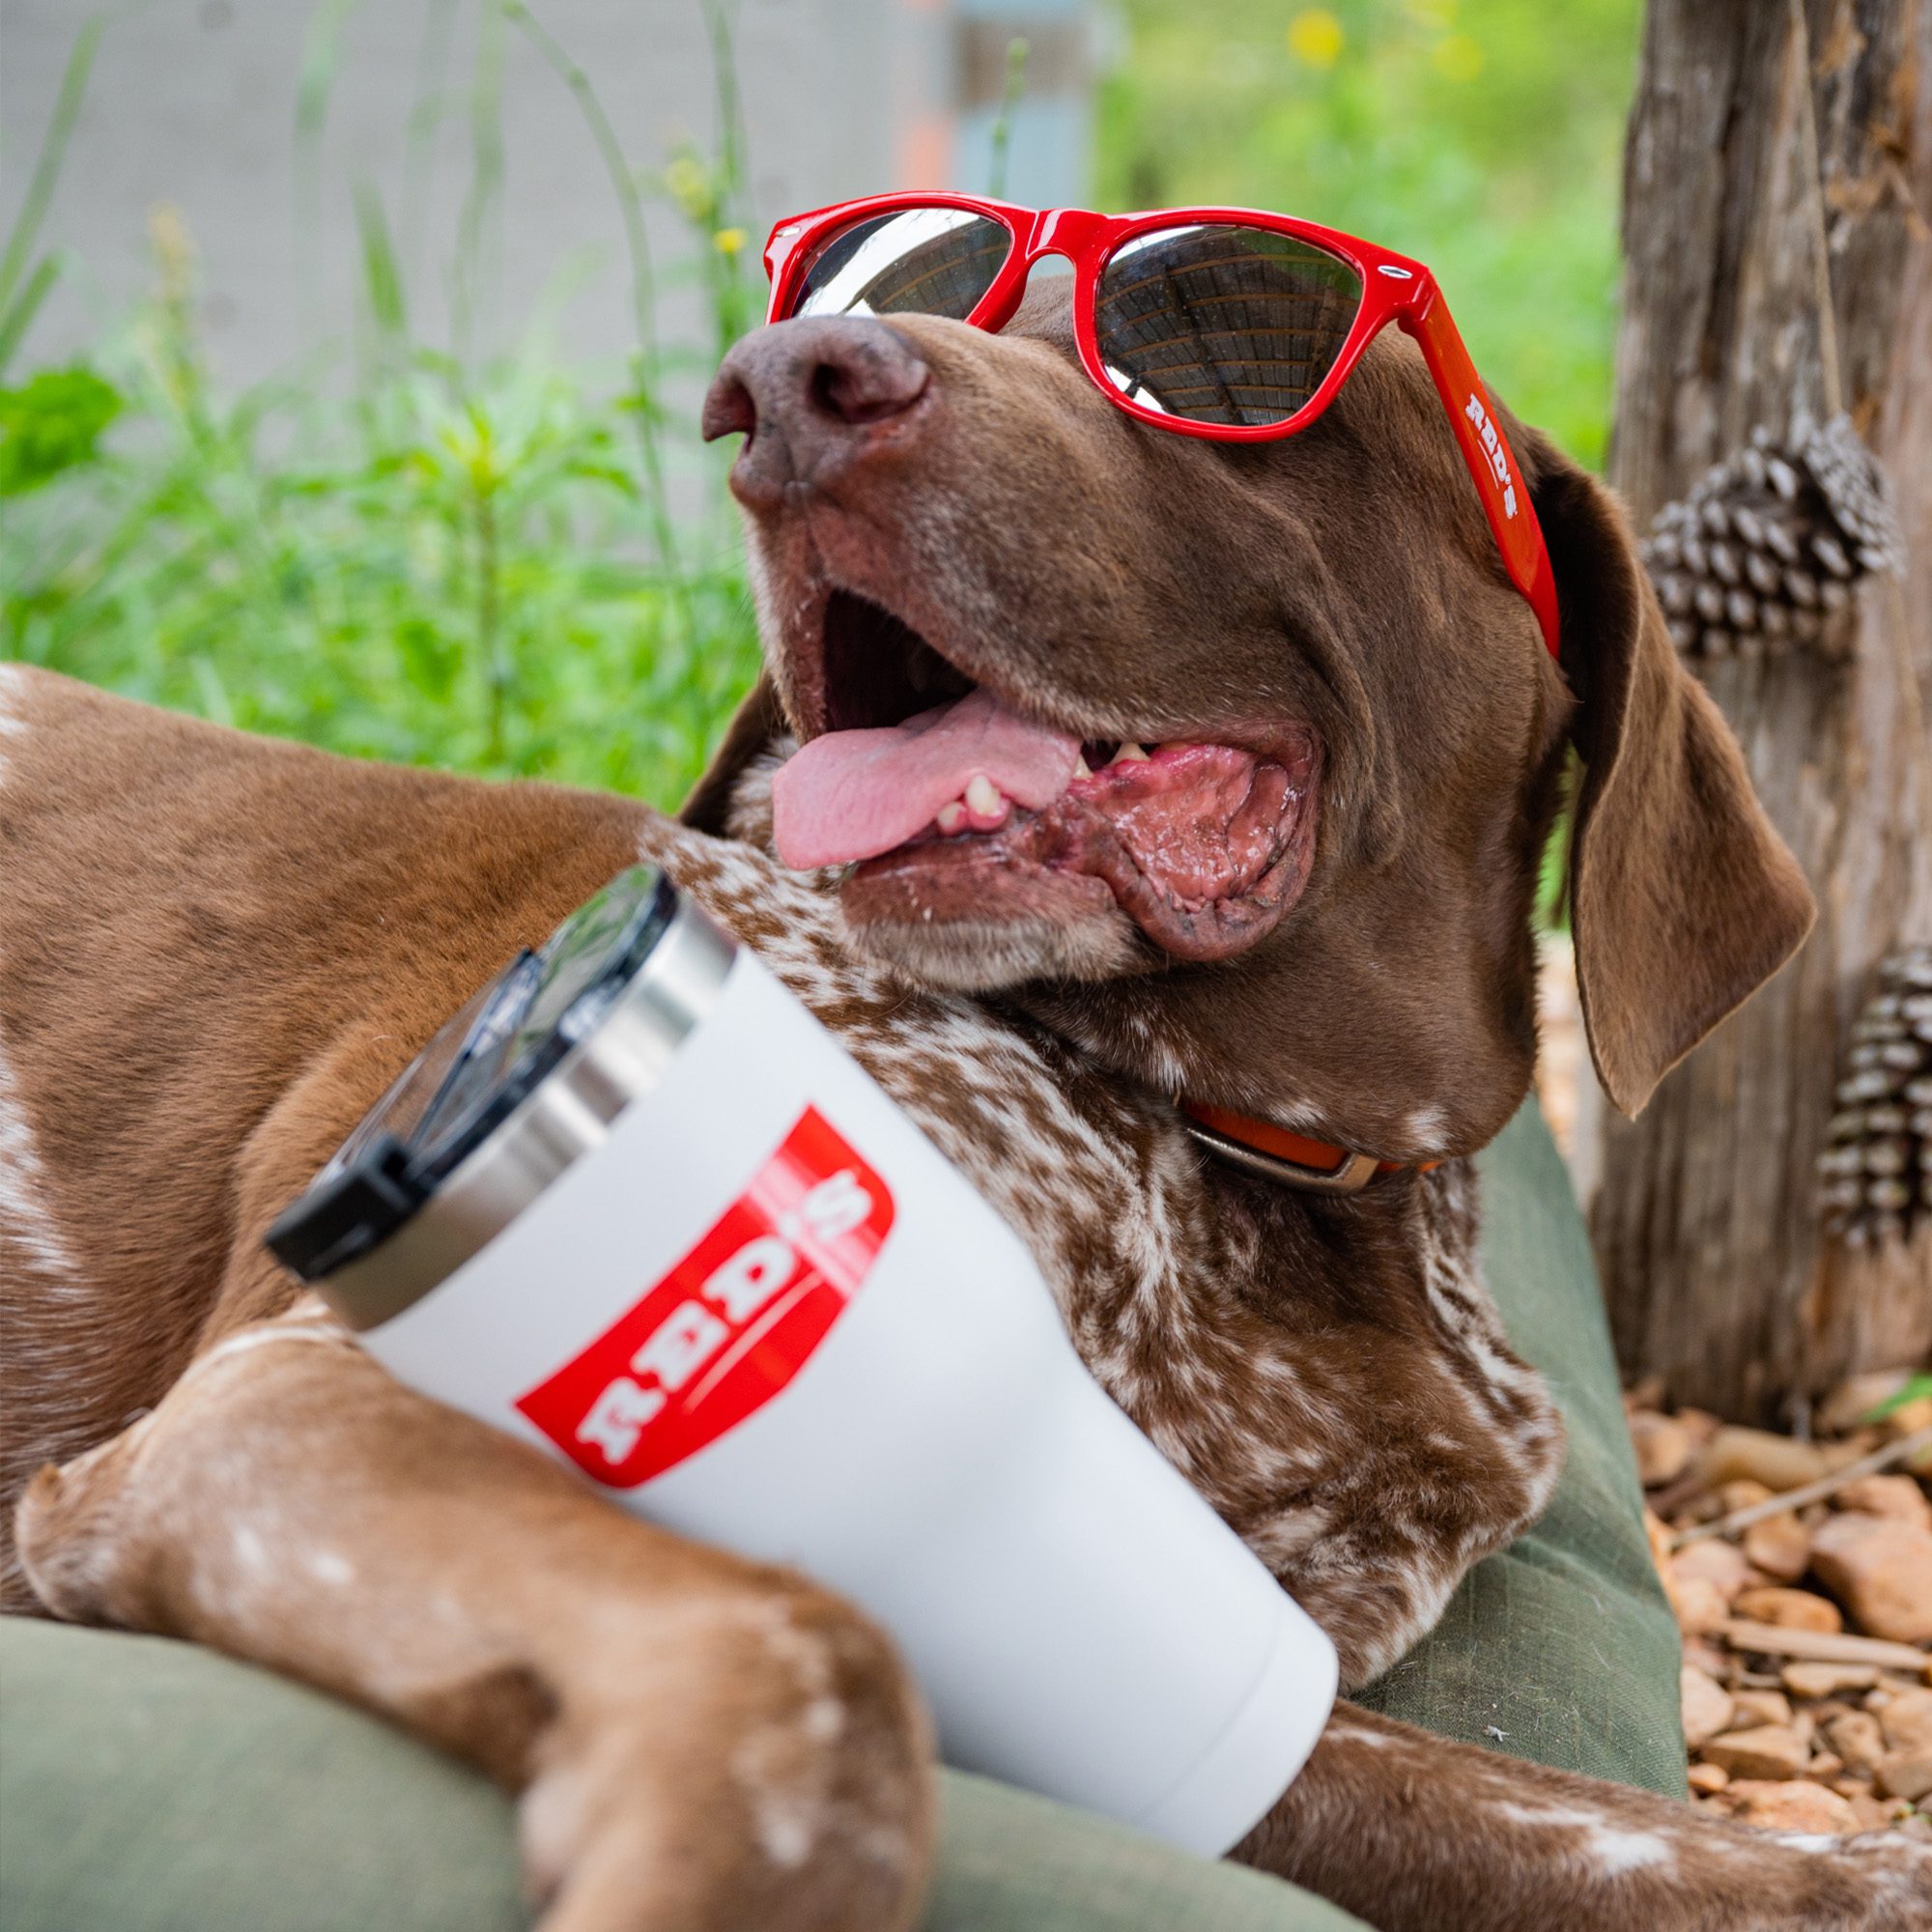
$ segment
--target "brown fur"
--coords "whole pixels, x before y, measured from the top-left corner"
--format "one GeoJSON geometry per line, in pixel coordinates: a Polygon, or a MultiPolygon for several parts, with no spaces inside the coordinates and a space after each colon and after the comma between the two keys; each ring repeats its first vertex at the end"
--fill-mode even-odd
{"type": "MultiPolygon", "coordinates": [[[[522,1794],[526,1855],[558,1927],[892,1926],[915,1912],[931,1840],[923,1719],[892,1654],[861,1617],[800,1581],[681,1544],[611,1509],[536,1456],[395,1387],[262,1257],[260,1232],[441,1017],[497,964],[640,852],[755,948],[1028,1237],[1089,1366],[1335,1635],[1352,1684],[1407,1647],[1467,1567],[1541,1508],[1560,1449],[1548,1395],[1507,1347],[1476,1268],[1473,1184],[1461,1158],[1337,1204],[1289,1193],[1202,1159],[1170,1104],[1179,1090],[1398,1157],[1473,1151],[1520,1099],[1534,1048],[1528,906],[1572,711],[1494,558],[1435,402],[1406,351],[1377,352],[1324,423],[1290,443],[1230,453],[1132,428],[1066,366],[1064,326],[1037,311],[1003,339],[924,321],[898,331],[932,373],[891,432],[802,414],[824,345],[771,330],[726,363],[756,423],[746,497],[775,681],[794,725],[812,730],[810,608],[832,583],[873,595],[984,682],[1111,736],[1315,729],[1328,756],[1315,874],[1274,932],[1224,966],[1167,969],[1102,912],[1088,955],[1122,961],[1103,982],[1042,984],[995,882],[942,970],[844,879],[787,874],[769,857],[765,781],[779,707],[754,694],[683,829],[624,802],[357,766],[159,717],[41,675],[0,675],[0,838],[12,895],[0,918],[0,1239],[7,1239],[9,1483],[50,1455],[18,1518],[26,1574],[55,1613],[190,1635],[324,1684],[471,1756],[522,1794]],[[945,991],[966,957],[988,993],[945,991]]],[[[1899,1839],[1824,1848],[1749,1833],[1663,1801],[1453,1746],[1341,1705],[1311,1763],[1241,1852],[1390,1928],[1908,1928],[1932,1911],[1929,1862],[1899,1839]]],[[[1517,441],[1549,528],[1587,757],[1577,927],[1597,1054],[1627,1104],[1796,944],[1809,911],[1722,738],[1671,657],[1613,507],[1543,443],[1517,441]]]]}

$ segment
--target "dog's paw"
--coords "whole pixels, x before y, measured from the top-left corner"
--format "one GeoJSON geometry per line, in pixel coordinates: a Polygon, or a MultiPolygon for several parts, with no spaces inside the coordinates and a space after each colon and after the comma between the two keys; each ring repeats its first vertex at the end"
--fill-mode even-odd
{"type": "Polygon", "coordinates": [[[928,1878],[934,1824],[929,1727],[902,1665],[882,1636],[847,1605],[806,1586],[782,1586],[762,1602],[719,1604],[693,1641],[708,1658],[702,1675],[685,1676],[662,1654],[630,1684],[603,1659],[582,1681],[566,1680],[562,1707],[540,1739],[520,1812],[528,1881],[547,1905],[540,1932],[904,1932],[915,1922],[928,1878]],[[727,1685],[724,1696],[689,1696],[693,1682],[727,1685]]]}

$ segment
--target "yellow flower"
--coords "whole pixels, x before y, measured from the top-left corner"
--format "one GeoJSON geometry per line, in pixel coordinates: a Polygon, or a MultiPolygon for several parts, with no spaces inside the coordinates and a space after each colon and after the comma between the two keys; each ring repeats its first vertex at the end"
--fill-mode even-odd
{"type": "Polygon", "coordinates": [[[1326,70],[1334,65],[1345,44],[1345,33],[1340,19],[1328,8],[1308,8],[1297,14],[1291,22],[1287,31],[1287,42],[1291,52],[1303,63],[1319,70],[1326,70]]]}
{"type": "Polygon", "coordinates": [[[717,230],[713,237],[714,246],[722,253],[727,256],[736,256],[743,248],[747,240],[747,233],[742,227],[732,226],[717,230]]]}
{"type": "Polygon", "coordinates": [[[1478,77],[1483,71],[1485,58],[1482,46],[1473,37],[1458,31],[1447,36],[1435,48],[1433,58],[1437,71],[1446,78],[1454,82],[1469,82],[1478,77]]]}

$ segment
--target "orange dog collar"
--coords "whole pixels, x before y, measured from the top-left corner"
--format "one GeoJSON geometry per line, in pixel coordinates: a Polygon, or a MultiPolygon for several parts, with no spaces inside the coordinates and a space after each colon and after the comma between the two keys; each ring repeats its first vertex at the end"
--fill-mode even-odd
{"type": "MultiPolygon", "coordinates": [[[[1293,1133],[1271,1122],[1229,1110],[1184,1100],[1179,1103],[1196,1141],[1224,1159],[1283,1184],[1313,1192],[1340,1195],[1356,1193],[1375,1178],[1401,1171],[1411,1164],[1385,1159],[1293,1133]]],[[[1415,1172],[1427,1172],[1441,1163],[1433,1160],[1416,1165],[1415,1172]]]]}

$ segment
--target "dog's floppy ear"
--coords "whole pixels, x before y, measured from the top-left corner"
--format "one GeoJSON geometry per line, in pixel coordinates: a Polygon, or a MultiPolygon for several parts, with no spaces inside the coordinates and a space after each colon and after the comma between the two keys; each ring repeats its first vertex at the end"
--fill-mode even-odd
{"type": "Polygon", "coordinates": [[[1592,1056],[1605,1090],[1626,1116],[1638,1113],[1663,1075],[1788,959],[1809,931],[1816,908],[1802,870],[1755,799],[1739,747],[1711,697],[1680,663],[1620,505],[1609,493],[1537,437],[1531,440],[1541,479],[1531,492],[1559,586],[1563,668],[1579,699],[1573,734],[1584,763],[1571,859],[1572,922],[1581,1002],[1592,1056]]]}
{"type": "Polygon", "coordinates": [[[762,670],[755,685],[737,708],[709,765],[680,808],[679,821],[696,830],[718,837],[725,836],[731,796],[745,768],[789,728],[769,673],[762,670]]]}

